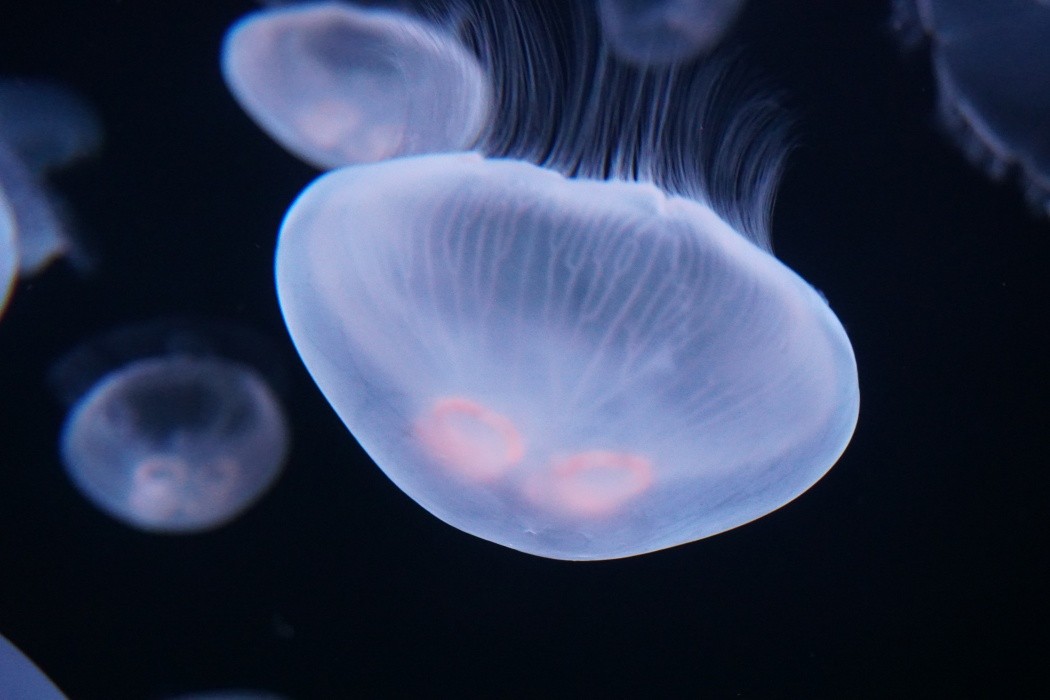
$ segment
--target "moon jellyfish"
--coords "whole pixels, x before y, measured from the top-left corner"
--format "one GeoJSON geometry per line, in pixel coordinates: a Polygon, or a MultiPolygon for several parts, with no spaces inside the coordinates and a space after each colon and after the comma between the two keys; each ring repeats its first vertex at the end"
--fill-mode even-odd
{"type": "MultiPolygon", "coordinates": [[[[514,43],[524,26],[510,25],[509,36],[481,34],[483,48],[519,54],[483,59],[508,100],[479,152],[423,155],[343,168],[320,177],[297,198],[281,227],[276,258],[277,295],[293,341],[315,382],[364,449],[398,487],[438,518],[470,534],[535,555],[572,560],[622,558],[690,542],[749,522],[786,504],[814,484],[838,459],[852,435],[860,404],[855,361],[847,335],[821,295],[768,252],[768,215],[784,155],[779,104],[741,89],[747,100],[728,99],[741,84],[733,71],[654,72],[590,61],[595,73],[563,71],[589,87],[568,80],[527,90],[519,58],[545,45],[538,34],[514,43]]],[[[559,46],[592,51],[589,32],[559,46]]]]}
{"type": "Polygon", "coordinates": [[[573,560],[621,557],[656,550],[721,532],[771,512],[807,489],[833,465],[852,435],[858,408],[855,362],[844,330],[819,294],[781,263],[739,235],[706,206],[639,183],[573,180],[527,163],[452,153],[340,170],[318,180],[293,205],[282,228],[277,257],[278,293],[295,345],[327,398],[372,458],[402,490],[441,519],[478,536],[534,554],[573,560]]]}
{"type": "Polygon", "coordinates": [[[4,637],[0,635],[0,698],[7,700],[65,700],[65,696],[58,689],[35,664],[27,658],[12,644],[4,637]]]}
{"type": "Polygon", "coordinates": [[[993,3],[976,0],[897,0],[895,22],[909,42],[926,34],[931,44],[934,71],[938,87],[938,110],[941,121],[960,145],[968,159],[997,180],[1016,173],[1029,202],[1050,216],[1050,143],[1045,125],[1050,121],[1050,23],[1050,4],[1044,0],[1003,0],[993,3]]]}
{"type": "Polygon", "coordinates": [[[47,175],[97,151],[101,143],[101,128],[92,110],[81,97],[62,87],[46,83],[16,79],[0,79],[0,192],[7,200],[17,251],[19,272],[24,275],[36,273],[57,257],[75,252],[68,225],[63,219],[61,203],[43,185],[47,175]]]}
{"type": "Polygon", "coordinates": [[[464,149],[472,145],[487,121],[490,97],[484,75],[476,59],[450,34],[408,14],[384,9],[367,9],[340,2],[322,2],[267,9],[246,16],[228,32],[222,52],[222,68],[229,90],[253,120],[287,150],[320,169],[377,161],[401,155],[464,149]]]}
{"type": "Polygon", "coordinates": [[[121,521],[147,531],[176,533],[208,530],[229,522],[258,500],[278,477],[288,451],[289,433],[286,419],[276,395],[257,368],[231,351],[230,337],[243,346],[244,340],[230,333],[205,337],[183,326],[154,326],[115,333],[85,345],[60,362],[53,372],[52,381],[75,404],[67,418],[61,434],[61,456],[74,485],[96,506],[121,521]]]}
{"type": "Polygon", "coordinates": [[[655,65],[682,62],[712,50],[730,28],[745,4],[745,0],[597,0],[599,15],[604,33],[613,51],[624,60],[643,65],[655,65]]]}

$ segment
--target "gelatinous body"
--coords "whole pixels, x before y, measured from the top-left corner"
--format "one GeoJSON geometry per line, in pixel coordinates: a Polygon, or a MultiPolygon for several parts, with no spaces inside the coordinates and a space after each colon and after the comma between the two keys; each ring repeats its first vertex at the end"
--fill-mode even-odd
{"type": "Polygon", "coordinates": [[[1050,29],[1050,5],[1041,0],[1001,0],[993,3],[982,0],[897,0],[897,21],[905,33],[925,33],[932,43],[933,63],[939,90],[939,110],[942,121],[959,142],[968,158],[997,179],[1016,171],[1029,201],[1050,216],[1050,141],[1045,124],[1050,123],[1050,29]]]}
{"type": "Polygon", "coordinates": [[[7,700],[65,700],[65,696],[38,668],[4,637],[0,635],[0,698],[7,700]]]}
{"type": "Polygon", "coordinates": [[[79,96],[59,86],[31,81],[0,79],[0,190],[7,201],[17,245],[19,271],[24,275],[36,273],[54,259],[71,252],[73,246],[66,223],[62,220],[54,198],[47,190],[43,180],[47,174],[97,150],[101,142],[101,128],[89,107],[79,96]]]}
{"type": "Polygon", "coordinates": [[[267,9],[248,16],[229,31],[223,51],[223,71],[229,88],[246,112],[273,138],[298,157],[322,169],[381,160],[401,155],[466,149],[476,140],[487,120],[490,99],[488,85],[478,61],[452,36],[409,15],[389,10],[360,8],[343,2],[322,2],[267,9]]]}
{"type": "Polygon", "coordinates": [[[640,554],[712,535],[767,514],[804,492],[832,466],[850,439],[859,410],[856,368],[848,338],[821,296],[783,264],[733,230],[707,206],[639,183],[571,179],[521,161],[483,159],[474,153],[416,157],[335,171],[313,183],[294,204],[282,227],[277,256],[277,281],[282,310],[300,355],[327,398],[364,448],[397,485],[440,519],[475,535],[533,554],[566,559],[602,559],[640,554]]]}
{"type": "Polygon", "coordinates": [[[597,0],[599,16],[603,32],[614,52],[626,61],[646,65],[660,65],[685,61],[712,50],[730,28],[745,4],[745,0],[597,0]]]}
{"type": "Polygon", "coordinates": [[[63,429],[61,453],[74,484],[95,504],[118,519],[142,529],[171,532],[206,530],[228,522],[257,500],[278,476],[287,452],[288,434],[281,406],[265,382],[247,366],[217,358],[179,355],[140,360],[105,376],[76,404],[63,429]]]}

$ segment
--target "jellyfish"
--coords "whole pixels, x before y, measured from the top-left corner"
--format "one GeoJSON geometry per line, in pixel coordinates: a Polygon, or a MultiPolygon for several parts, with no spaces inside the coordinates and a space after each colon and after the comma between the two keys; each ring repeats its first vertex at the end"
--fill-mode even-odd
{"type": "Polygon", "coordinates": [[[0,79],[0,198],[6,199],[14,246],[4,246],[7,251],[17,251],[19,275],[31,275],[37,273],[58,257],[78,254],[68,223],[63,215],[63,205],[45,186],[44,181],[47,175],[97,151],[101,143],[101,128],[95,114],[83,98],[64,87],[44,82],[16,79],[0,79]]]}
{"type": "Polygon", "coordinates": [[[287,150],[320,169],[377,161],[402,155],[465,149],[471,146],[485,125],[489,111],[489,90],[479,63],[454,37],[431,23],[394,10],[359,7],[341,2],[316,2],[259,10],[236,23],[227,34],[222,52],[222,71],[232,95],[255,122],[287,150]]]}
{"type": "Polygon", "coordinates": [[[1005,0],[991,4],[977,0],[896,0],[895,22],[908,44],[925,35],[929,39],[938,91],[939,119],[959,145],[967,158],[997,180],[1015,173],[1029,202],[1043,213],[1050,216],[1050,140],[1046,136],[1046,124],[1050,119],[1050,53],[1045,49],[1050,39],[1050,4],[1044,0],[1005,0]]]}
{"type": "Polygon", "coordinates": [[[10,206],[2,189],[0,189],[0,315],[4,310],[17,273],[18,259],[15,236],[14,221],[10,206]]]}
{"type": "Polygon", "coordinates": [[[65,696],[32,661],[25,656],[6,638],[0,635],[0,696],[6,700],[65,700],[65,696]]]}
{"type": "Polygon", "coordinates": [[[113,517],[136,528],[154,532],[180,533],[210,530],[231,521],[257,501],[276,481],[288,453],[289,431],[280,401],[263,373],[241,351],[255,341],[254,334],[228,331],[203,333],[196,327],[180,323],[151,325],[113,333],[89,342],[62,360],[52,372],[52,384],[75,403],[62,428],[60,453],[71,480],[89,501],[113,517]]]}
{"type": "MultiPolygon", "coordinates": [[[[715,63],[707,71],[634,71],[598,60],[544,91],[521,84],[536,73],[515,68],[514,56],[481,57],[509,99],[477,151],[405,157],[335,170],[312,183],[295,201],[281,226],[276,257],[277,291],[285,321],[301,358],[329,402],[371,458],[401,490],[440,519],[468,533],[531,554],[569,560],[608,559],[647,553],[714,535],[767,514],[802,494],[835,464],[853,434],[859,407],[857,368],[848,336],[822,295],[772,255],[768,232],[769,214],[785,152],[779,102],[749,89],[742,73],[715,63]]],[[[478,24],[488,50],[533,55],[548,33],[526,34],[536,17],[514,14],[523,23],[500,35],[498,21],[478,24]]],[[[571,47],[599,48],[586,23],[571,47]]]]}
{"type": "Polygon", "coordinates": [[[261,691],[236,689],[232,690],[206,691],[183,694],[170,698],[170,700],[283,700],[283,696],[261,691]]]}
{"type": "Polygon", "coordinates": [[[728,31],[744,6],[746,0],[597,0],[602,28],[613,51],[623,60],[642,65],[656,65],[682,62],[711,51],[728,31]]]}

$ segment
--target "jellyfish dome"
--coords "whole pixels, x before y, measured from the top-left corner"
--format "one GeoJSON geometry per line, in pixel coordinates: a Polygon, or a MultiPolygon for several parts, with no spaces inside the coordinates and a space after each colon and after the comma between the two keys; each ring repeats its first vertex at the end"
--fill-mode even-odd
{"type": "Polygon", "coordinates": [[[357,7],[343,2],[314,2],[261,10],[245,17],[228,32],[222,52],[223,73],[232,95],[259,126],[290,152],[321,169],[376,161],[401,155],[456,150],[470,147],[486,125],[490,100],[488,84],[478,60],[453,36],[421,19],[393,10],[357,7]]]}
{"type": "MultiPolygon", "coordinates": [[[[117,519],[143,530],[174,533],[208,530],[231,521],[259,499],[278,477],[288,450],[289,434],[283,410],[270,385],[251,365],[174,342],[165,353],[148,353],[102,374],[76,402],[62,429],[60,453],[72,482],[91,502],[117,519]]],[[[110,352],[113,335],[105,343],[93,342],[61,361],[52,378],[65,388],[71,379],[80,379],[91,364],[114,360],[110,352]]]]}
{"type": "Polygon", "coordinates": [[[15,237],[19,272],[23,275],[36,274],[56,258],[76,252],[69,225],[63,218],[61,202],[47,190],[44,180],[48,174],[96,151],[101,144],[101,129],[97,119],[85,100],[68,89],[48,83],[16,79],[2,79],[0,83],[0,198],[6,199],[11,228],[15,237]]]}
{"type": "Polygon", "coordinates": [[[66,696],[51,682],[43,672],[18,649],[5,638],[0,635],[0,698],[7,700],[65,700],[66,696]]]}
{"type": "Polygon", "coordinates": [[[783,506],[814,484],[840,457],[855,427],[859,402],[855,360],[845,332],[821,295],[774,257],[742,236],[703,203],[666,194],[649,183],[569,178],[529,163],[463,153],[415,157],[334,171],[315,182],[294,203],[281,228],[276,263],[278,292],[285,319],[299,353],[326,397],[370,456],[399,487],[437,517],[466,532],[534,555],[577,560],[625,557],[690,542],[743,524],[783,506]]]}
{"type": "Polygon", "coordinates": [[[908,38],[922,33],[930,38],[941,121],[957,140],[968,158],[996,179],[1017,173],[1029,201],[1050,216],[1050,143],[1045,125],[1050,121],[1050,25],[1050,3],[1045,0],[897,0],[896,22],[908,38]]]}
{"type": "Polygon", "coordinates": [[[683,62],[711,51],[729,30],[742,9],[746,0],[597,0],[598,11],[604,35],[613,51],[623,60],[642,65],[659,65],[683,62]]]}

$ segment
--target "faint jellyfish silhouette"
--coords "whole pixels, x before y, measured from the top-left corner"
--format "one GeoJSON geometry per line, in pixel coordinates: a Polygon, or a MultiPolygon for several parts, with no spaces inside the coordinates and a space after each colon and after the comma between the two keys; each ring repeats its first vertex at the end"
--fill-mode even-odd
{"type": "Polygon", "coordinates": [[[0,188],[0,315],[2,315],[15,280],[18,262],[13,216],[4,191],[0,188]]]}
{"type": "Polygon", "coordinates": [[[6,196],[12,219],[20,274],[33,275],[57,257],[78,253],[63,213],[63,204],[44,186],[44,179],[49,174],[97,151],[102,142],[101,127],[92,110],[83,99],[66,88],[43,82],[9,78],[0,80],[0,189],[6,196]]]}
{"type": "Polygon", "coordinates": [[[211,324],[161,323],[112,333],[88,343],[61,361],[52,372],[52,382],[65,399],[76,403],[66,420],[61,439],[61,455],[71,478],[79,490],[97,506],[119,520],[144,530],[175,533],[208,530],[229,522],[257,501],[278,477],[288,451],[288,424],[276,395],[260,371],[259,351],[266,344],[250,332],[211,324]]]}
{"type": "Polygon", "coordinates": [[[485,124],[491,107],[488,86],[477,60],[450,33],[408,14],[387,9],[363,8],[341,2],[314,2],[257,11],[240,20],[228,32],[222,52],[222,70],[230,91],[253,120],[287,150],[320,169],[377,161],[401,155],[456,150],[472,146],[485,124]]]}
{"type": "Polygon", "coordinates": [[[0,634],[0,698],[7,700],[65,700],[66,696],[52,683],[42,671],[8,640],[0,634]]]}
{"type": "Polygon", "coordinates": [[[598,12],[604,34],[614,52],[623,60],[643,65],[656,65],[682,62],[713,50],[730,28],[742,9],[746,0],[597,0],[598,12]]]}
{"type": "MultiPolygon", "coordinates": [[[[437,517],[466,532],[525,552],[561,559],[604,559],[642,554],[722,532],[774,511],[812,486],[836,461],[851,438],[860,405],[856,365],[848,338],[823,296],[769,253],[768,217],[784,156],[782,110],[775,101],[747,90],[737,72],[717,66],[687,75],[632,71],[597,61],[594,74],[579,73],[589,91],[569,82],[551,84],[554,96],[524,89],[530,71],[514,71],[515,60],[486,60],[486,65],[505,68],[492,81],[526,102],[509,101],[484,142],[487,156],[477,153],[427,155],[345,168],[318,178],[295,201],[281,227],[276,259],[277,292],[291,337],[314,380],[368,454],[401,489],[437,517]],[[560,110],[528,109],[528,101],[561,102],[560,110]],[[531,154],[520,134],[540,136],[531,154]]],[[[480,30],[496,32],[482,43],[512,52],[544,45],[536,36],[514,44],[533,19],[524,15],[500,34],[498,18],[480,30]]],[[[572,46],[595,47],[586,25],[572,46]]]]}
{"type": "Polygon", "coordinates": [[[222,690],[194,692],[171,697],[169,700],[283,700],[283,696],[277,695],[269,692],[240,689],[235,689],[231,690],[222,690]]]}
{"type": "Polygon", "coordinates": [[[1050,36],[1050,4],[1044,0],[1003,0],[993,3],[976,0],[896,0],[894,23],[907,44],[914,44],[924,36],[930,41],[934,73],[938,87],[938,112],[940,120],[969,160],[997,180],[1016,173],[1029,203],[1050,217],[1050,141],[1045,124],[1050,122],[1050,36]]]}

